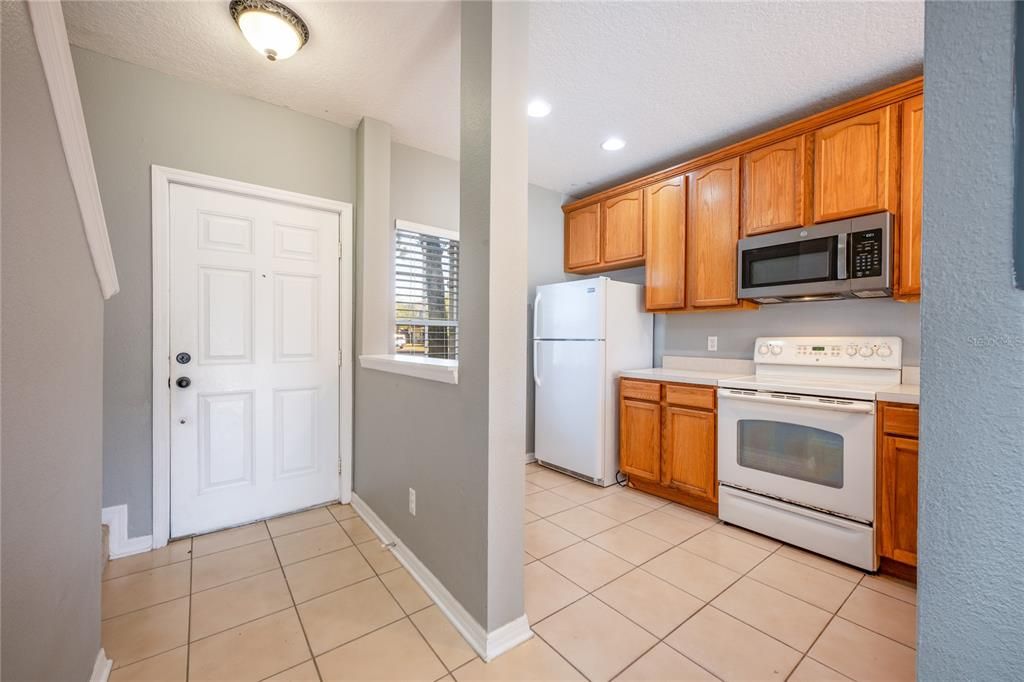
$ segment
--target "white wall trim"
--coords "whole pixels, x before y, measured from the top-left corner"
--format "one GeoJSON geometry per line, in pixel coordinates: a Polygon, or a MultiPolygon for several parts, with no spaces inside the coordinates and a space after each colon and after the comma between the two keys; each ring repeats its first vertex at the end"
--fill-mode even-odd
{"type": "Polygon", "coordinates": [[[132,538],[128,538],[128,509],[126,504],[122,504],[101,509],[101,524],[109,525],[109,554],[111,559],[132,555],[150,550],[153,545],[153,536],[143,536],[132,538]]]}
{"type": "Polygon", "coordinates": [[[120,290],[97,180],[61,5],[59,2],[32,0],[28,4],[34,35],[44,71],[70,177],[74,188],[86,238],[103,298],[108,299],[120,290]]]}
{"type": "Polygon", "coordinates": [[[402,541],[357,494],[353,492],[352,499],[353,507],[384,544],[394,543],[391,550],[400,563],[404,566],[481,658],[489,661],[531,638],[532,634],[526,614],[490,632],[486,631],[402,541]]]}
{"type": "Polygon", "coordinates": [[[405,375],[428,380],[452,384],[458,384],[458,361],[414,355],[388,354],[380,355],[363,355],[359,357],[361,367],[381,371],[405,375]]]}
{"type": "Polygon", "coordinates": [[[165,546],[170,538],[170,390],[167,385],[170,374],[170,185],[176,184],[203,188],[296,205],[339,214],[341,250],[339,278],[340,293],[339,344],[343,355],[339,372],[340,397],[339,404],[339,500],[347,504],[352,496],[353,372],[353,297],[354,293],[353,260],[353,206],[349,203],[192,172],[153,165],[151,181],[152,193],[153,350],[152,357],[153,407],[153,549],[165,546]]]}
{"type": "Polygon", "coordinates": [[[525,456],[525,459],[527,464],[532,463],[537,461],[536,456],[534,452],[527,452],[525,456]]]}
{"type": "Polygon", "coordinates": [[[108,679],[113,665],[113,661],[107,658],[104,649],[100,648],[95,661],[93,670],[90,678],[90,682],[104,682],[108,679]]]}

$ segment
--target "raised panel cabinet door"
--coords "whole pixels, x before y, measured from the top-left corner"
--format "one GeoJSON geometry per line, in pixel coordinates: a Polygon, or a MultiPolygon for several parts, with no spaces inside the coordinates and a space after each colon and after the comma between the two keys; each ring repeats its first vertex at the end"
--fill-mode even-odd
{"type": "Polygon", "coordinates": [[[821,222],[895,209],[896,132],[897,105],[890,105],[825,127],[815,132],[814,159],[814,221],[821,222]]]}
{"type": "Polygon", "coordinates": [[[601,204],[603,226],[603,250],[602,261],[607,264],[642,260],[644,256],[643,203],[643,190],[636,190],[605,200],[601,204]]]}
{"type": "Polygon", "coordinates": [[[919,95],[902,103],[901,165],[901,198],[898,225],[896,268],[896,296],[919,296],[921,292],[921,251],[923,152],[923,96],[919,95]]]}
{"type": "Polygon", "coordinates": [[[680,309],[685,307],[685,210],[686,204],[685,177],[680,176],[644,188],[644,221],[647,238],[646,271],[646,310],[661,310],[680,309]]]}
{"type": "Polygon", "coordinates": [[[620,469],[634,478],[657,482],[660,478],[660,430],[660,404],[623,398],[620,404],[620,469]]]}
{"type": "Polygon", "coordinates": [[[716,499],[716,476],[715,413],[666,405],[663,409],[663,429],[662,454],[664,463],[662,483],[692,495],[712,501],[716,499]]]}
{"type": "Polygon", "coordinates": [[[885,435],[883,442],[880,463],[879,555],[913,566],[917,566],[918,455],[918,440],[885,435]]]}
{"type": "Polygon", "coordinates": [[[801,135],[768,146],[746,154],[742,158],[742,181],[743,185],[741,219],[744,234],[748,236],[801,226],[806,223],[811,192],[810,182],[811,174],[808,161],[808,135],[801,135]]]}
{"type": "Polygon", "coordinates": [[[594,204],[571,212],[566,216],[565,239],[565,269],[569,270],[591,266],[599,265],[601,261],[601,243],[600,204],[594,204]]]}
{"type": "Polygon", "coordinates": [[[740,161],[738,157],[687,173],[688,191],[686,243],[687,251],[687,280],[689,305],[695,307],[709,307],[733,305],[737,303],[736,264],[739,233],[739,189],[740,161]]]}

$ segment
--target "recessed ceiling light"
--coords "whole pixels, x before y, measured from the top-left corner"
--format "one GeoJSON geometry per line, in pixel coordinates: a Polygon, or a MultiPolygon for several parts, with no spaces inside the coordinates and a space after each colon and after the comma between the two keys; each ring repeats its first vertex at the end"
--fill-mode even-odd
{"type": "Polygon", "coordinates": [[[601,146],[605,151],[615,151],[623,149],[626,145],[625,141],[620,138],[612,137],[604,141],[601,146]]]}
{"type": "Polygon", "coordinates": [[[527,112],[530,117],[539,118],[543,118],[550,114],[552,107],[547,101],[540,99],[535,99],[529,102],[527,112]]]}
{"type": "Polygon", "coordinates": [[[246,39],[254,49],[271,61],[287,59],[296,53],[309,40],[309,30],[305,23],[296,13],[286,6],[274,0],[232,0],[229,6],[229,11],[246,39]]]}

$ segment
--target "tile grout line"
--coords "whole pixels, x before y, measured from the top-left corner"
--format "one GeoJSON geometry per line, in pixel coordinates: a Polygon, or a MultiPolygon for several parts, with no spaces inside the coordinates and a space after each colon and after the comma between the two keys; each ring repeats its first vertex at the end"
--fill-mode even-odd
{"type": "MultiPolygon", "coordinates": [[[[829,619],[808,648],[797,664],[787,677],[787,680],[801,663],[805,659],[810,657],[810,653],[821,637],[837,617],[839,612],[852,595],[856,588],[856,583],[855,586],[846,597],[829,619]]],[[[832,669],[829,665],[821,664],[826,667],[832,669]]],[[[840,671],[836,671],[843,675],[846,675],[840,671]]],[[[815,659],[810,658],[816,662],[820,662],[815,659]]]]}

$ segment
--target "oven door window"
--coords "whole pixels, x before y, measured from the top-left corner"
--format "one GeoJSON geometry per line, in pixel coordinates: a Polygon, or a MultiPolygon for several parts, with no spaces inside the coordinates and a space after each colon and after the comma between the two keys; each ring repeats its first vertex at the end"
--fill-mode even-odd
{"type": "Polygon", "coordinates": [[[831,236],[746,250],[742,252],[742,285],[744,289],[837,280],[837,253],[838,236],[831,236]]]}
{"type": "Polygon", "coordinates": [[[844,481],[844,440],[842,435],[824,430],[802,425],[775,421],[750,419],[737,421],[737,459],[740,466],[829,487],[842,489],[844,481]]]}

